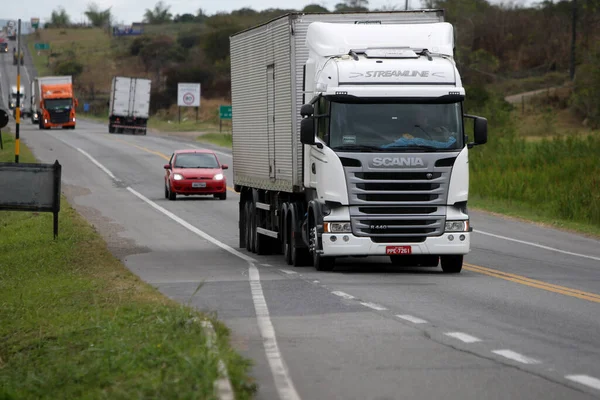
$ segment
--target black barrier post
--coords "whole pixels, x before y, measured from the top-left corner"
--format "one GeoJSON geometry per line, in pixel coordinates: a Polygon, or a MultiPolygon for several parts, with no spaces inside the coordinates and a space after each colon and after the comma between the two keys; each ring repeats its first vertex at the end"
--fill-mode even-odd
{"type": "Polygon", "coordinates": [[[53,166],[54,168],[54,197],[53,214],[54,236],[54,240],[58,235],[58,219],[60,208],[61,184],[61,173],[62,167],[56,159],[53,166]]]}
{"type": "Polygon", "coordinates": [[[7,112],[5,110],[1,109],[0,110],[0,149],[3,149],[3,145],[2,134],[1,130],[7,125],[9,121],[9,117],[7,112]]]}
{"type": "Polygon", "coordinates": [[[18,19],[17,46],[17,94],[15,114],[16,118],[15,127],[16,132],[15,135],[15,163],[19,163],[20,145],[20,106],[21,108],[20,99],[21,95],[20,90],[21,83],[20,74],[20,68],[21,56],[25,57],[22,52],[21,45],[21,19],[18,19]]]}

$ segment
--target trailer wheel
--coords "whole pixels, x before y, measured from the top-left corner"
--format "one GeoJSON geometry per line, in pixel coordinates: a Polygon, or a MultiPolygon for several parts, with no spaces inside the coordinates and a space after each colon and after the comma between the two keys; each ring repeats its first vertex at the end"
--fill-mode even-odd
{"type": "Polygon", "coordinates": [[[441,261],[441,266],[444,273],[460,273],[462,269],[463,261],[463,255],[449,255],[440,257],[441,261]]]}
{"type": "Polygon", "coordinates": [[[246,222],[247,244],[247,250],[253,253],[255,252],[255,248],[253,224],[253,212],[251,199],[246,202],[246,222]]]}
{"type": "Polygon", "coordinates": [[[252,227],[254,238],[254,249],[256,254],[261,255],[267,255],[269,252],[269,243],[268,238],[258,232],[257,229],[259,224],[260,216],[260,210],[256,207],[254,201],[252,204],[253,215],[252,213],[253,218],[253,222],[252,227]]]}

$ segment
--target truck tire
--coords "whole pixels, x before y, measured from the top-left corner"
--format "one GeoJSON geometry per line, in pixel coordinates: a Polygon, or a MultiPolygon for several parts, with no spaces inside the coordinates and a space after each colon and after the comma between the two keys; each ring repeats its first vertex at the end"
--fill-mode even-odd
{"type": "Polygon", "coordinates": [[[259,226],[260,214],[260,210],[256,207],[254,201],[252,204],[252,218],[253,222],[252,226],[254,241],[254,250],[257,255],[265,255],[269,254],[270,247],[268,238],[261,234],[256,231],[259,226]]]}
{"type": "Polygon", "coordinates": [[[291,251],[290,230],[290,220],[289,203],[283,203],[281,208],[281,212],[282,218],[280,224],[280,232],[282,249],[282,253],[285,261],[287,265],[292,265],[291,251]]]}
{"type": "Polygon", "coordinates": [[[440,257],[441,261],[441,266],[444,273],[460,273],[462,269],[463,261],[463,255],[448,255],[440,257]]]}
{"type": "Polygon", "coordinates": [[[245,212],[245,227],[246,245],[246,249],[251,252],[254,252],[254,241],[252,233],[252,218],[251,201],[246,201],[244,206],[245,212]]]}
{"type": "Polygon", "coordinates": [[[108,132],[112,134],[115,133],[115,128],[111,125],[109,125],[108,130],[108,132]]]}
{"type": "Polygon", "coordinates": [[[318,233],[316,217],[313,216],[311,222],[309,226],[309,235],[311,246],[310,250],[312,254],[313,265],[317,271],[332,271],[335,267],[335,257],[324,257],[317,252],[321,249],[320,239],[318,233]]]}
{"type": "Polygon", "coordinates": [[[292,202],[290,205],[290,221],[291,223],[289,233],[290,231],[289,241],[290,239],[291,264],[295,267],[307,266],[309,263],[309,257],[310,255],[307,248],[298,247],[294,232],[301,236],[301,230],[297,228],[300,223],[298,210],[298,206],[292,202]]]}

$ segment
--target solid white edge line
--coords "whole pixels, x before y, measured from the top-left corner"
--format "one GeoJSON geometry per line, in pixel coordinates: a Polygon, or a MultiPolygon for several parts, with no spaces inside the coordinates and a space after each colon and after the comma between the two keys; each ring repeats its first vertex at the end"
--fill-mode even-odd
{"type": "Polygon", "coordinates": [[[474,343],[479,342],[482,340],[478,338],[461,332],[448,332],[443,334],[461,341],[465,343],[474,343]]]}
{"type": "Polygon", "coordinates": [[[350,300],[355,299],[355,297],[351,295],[341,291],[332,291],[334,292],[330,292],[335,295],[343,298],[346,299],[350,300]]]}
{"type": "Polygon", "coordinates": [[[539,364],[542,362],[541,361],[528,357],[518,353],[511,350],[495,350],[491,352],[493,353],[504,357],[524,364],[539,364]]]}
{"type": "Polygon", "coordinates": [[[79,148],[75,148],[85,156],[93,163],[110,177],[114,180],[119,182],[121,181],[117,178],[116,178],[114,174],[103,165],[100,163],[94,158],[89,154],[83,150],[79,148]]]}
{"type": "MultiPolygon", "coordinates": [[[[281,399],[284,400],[300,400],[300,396],[297,392],[279,349],[276,338],[274,328],[271,321],[265,297],[263,292],[258,269],[255,265],[256,260],[242,253],[223,243],[197,228],[144,196],[130,187],[127,187],[127,190],[159,212],[170,218],[192,232],[233,255],[238,257],[249,263],[249,277],[253,301],[257,318],[257,323],[263,340],[263,344],[267,358],[274,380],[275,385],[281,399]]],[[[76,149],[85,155],[102,170],[114,179],[118,180],[109,170],[84,151],[78,148],[76,149]]]]}
{"type": "Polygon", "coordinates": [[[201,322],[207,336],[206,339],[207,344],[218,360],[218,369],[220,376],[214,383],[218,396],[219,400],[234,400],[235,396],[225,364],[218,354],[218,347],[215,343],[217,335],[211,322],[207,320],[201,322]]]}
{"type": "Polygon", "coordinates": [[[396,317],[413,323],[418,324],[423,324],[427,323],[427,321],[417,317],[415,317],[411,315],[396,315],[396,317]]]}
{"type": "Polygon", "coordinates": [[[557,249],[539,244],[531,242],[524,241],[503,236],[490,233],[478,230],[474,230],[474,232],[485,235],[501,239],[535,247],[556,252],[564,254],[593,260],[600,261],[600,257],[591,256],[573,252],[562,250],[557,249]]]}
{"type": "Polygon", "coordinates": [[[360,302],[360,304],[366,307],[373,309],[377,311],[384,311],[388,309],[384,307],[375,303],[367,302],[360,302]]]}
{"type": "Polygon", "coordinates": [[[585,375],[566,375],[565,378],[572,381],[585,385],[594,389],[600,390],[600,379],[585,375]]]}
{"type": "Polygon", "coordinates": [[[270,318],[267,303],[263,291],[258,268],[253,263],[249,267],[249,277],[253,301],[259,329],[263,338],[263,342],[267,359],[270,365],[277,390],[281,399],[290,400],[299,400],[300,398],[295,388],[290,376],[287,368],[279,350],[275,334],[275,331],[270,318]]]}

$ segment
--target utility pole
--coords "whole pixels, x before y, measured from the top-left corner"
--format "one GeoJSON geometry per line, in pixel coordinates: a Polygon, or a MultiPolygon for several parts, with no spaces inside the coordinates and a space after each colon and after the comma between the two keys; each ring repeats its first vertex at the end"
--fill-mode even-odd
{"type": "Polygon", "coordinates": [[[576,46],[576,37],[577,15],[577,0],[572,0],[572,33],[571,44],[570,67],[570,77],[571,81],[574,80],[575,74],[575,68],[576,46]]]}
{"type": "Polygon", "coordinates": [[[17,53],[16,51],[17,59],[17,96],[15,112],[16,117],[15,152],[15,163],[19,163],[20,143],[20,99],[21,95],[20,90],[21,85],[20,82],[20,65],[22,52],[21,47],[21,19],[18,19],[17,46],[17,53]]]}
{"type": "Polygon", "coordinates": [[[405,0],[405,10],[409,10],[408,9],[409,0],[405,0]]]}

